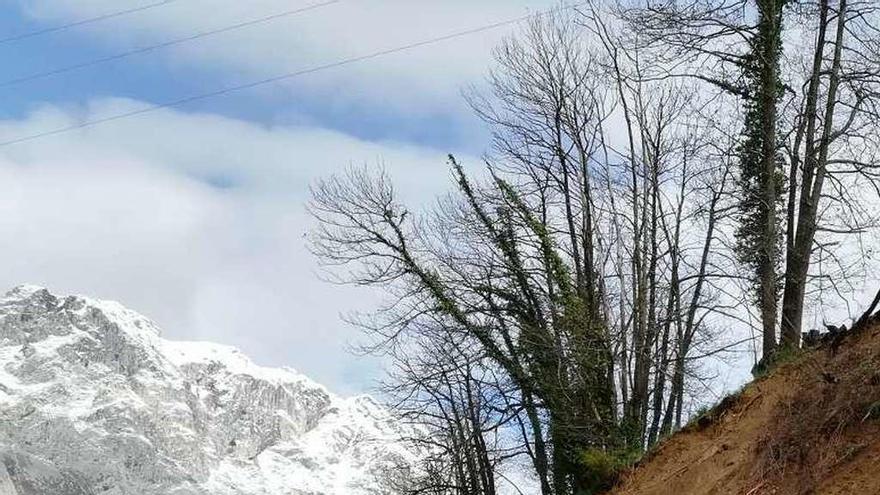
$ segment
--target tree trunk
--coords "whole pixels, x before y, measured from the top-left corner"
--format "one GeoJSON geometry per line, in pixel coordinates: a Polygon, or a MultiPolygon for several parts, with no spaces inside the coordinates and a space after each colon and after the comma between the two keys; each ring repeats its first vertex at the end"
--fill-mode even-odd
{"type": "Polygon", "coordinates": [[[847,0],[840,0],[837,28],[832,66],[829,71],[829,82],[826,106],[818,150],[813,145],[816,141],[814,128],[817,120],[816,107],[818,81],[822,73],[822,62],[828,7],[827,0],[823,0],[821,7],[821,22],[810,87],[805,118],[809,119],[806,133],[807,145],[804,161],[804,172],[795,240],[787,259],[781,330],[781,347],[799,348],[806,285],[811,255],[818,219],[818,204],[821,198],[834,119],[834,113],[840,79],[840,62],[846,19],[847,0]]]}
{"type": "Polygon", "coordinates": [[[760,107],[761,156],[760,188],[764,212],[758,266],[759,290],[759,298],[763,330],[763,352],[765,357],[772,355],[776,348],[777,290],[777,252],[778,232],[776,207],[779,196],[777,180],[777,106],[779,86],[779,71],[778,66],[783,0],[759,0],[758,5],[760,13],[759,28],[759,48],[757,52],[760,70],[759,76],[758,101],[760,107]]]}

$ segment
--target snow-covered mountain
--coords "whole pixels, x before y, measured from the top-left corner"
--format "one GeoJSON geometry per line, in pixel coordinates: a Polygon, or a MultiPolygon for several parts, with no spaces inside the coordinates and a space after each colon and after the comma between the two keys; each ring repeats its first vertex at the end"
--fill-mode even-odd
{"type": "Polygon", "coordinates": [[[402,434],[393,418],[369,397],[340,398],[293,370],[259,367],[235,349],[207,343],[187,343],[164,340],[153,322],[119,304],[76,296],[59,297],[40,287],[22,286],[0,298],[0,495],[284,495],[305,494],[350,495],[383,493],[375,479],[383,470],[412,462],[416,455],[396,440],[402,434]]]}

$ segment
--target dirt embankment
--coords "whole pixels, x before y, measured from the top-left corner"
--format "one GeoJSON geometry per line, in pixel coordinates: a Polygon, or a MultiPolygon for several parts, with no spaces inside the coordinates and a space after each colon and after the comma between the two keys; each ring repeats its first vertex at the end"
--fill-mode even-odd
{"type": "Polygon", "coordinates": [[[668,439],[638,466],[626,475],[612,495],[680,495],[739,494],[745,495],[880,494],[880,326],[875,325],[833,345],[827,344],[777,369],[769,376],[751,384],[738,396],[726,400],[704,419],[668,439]]]}

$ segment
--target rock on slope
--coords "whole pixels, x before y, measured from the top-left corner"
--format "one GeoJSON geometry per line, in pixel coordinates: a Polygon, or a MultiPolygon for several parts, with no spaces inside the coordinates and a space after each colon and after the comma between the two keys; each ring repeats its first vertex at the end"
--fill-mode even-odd
{"type": "Polygon", "coordinates": [[[847,337],[844,341],[822,346],[775,370],[772,374],[749,385],[739,394],[726,399],[710,413],[661,444],[641,465],[632,470],[612,493],[618,495],[684,495],[735,494],[739,495],[880,494],[880,335],[880,326],[874,325],[847,337]]]}
{"type": "Polygon", "coordinates": [[[293,370],[258,367],[233,348],[203,343],[185,343],[163,340],[153,322],[115,303],[74,296],[60,298],[38,287],[18,287],[0,299],[0,495],[213,495],[358,494],[381,493],[374,476],[385,468],[411,462],[415,455],[394,440],[402,435],[392,418],[368,397],[341,399],[293,370]]]}

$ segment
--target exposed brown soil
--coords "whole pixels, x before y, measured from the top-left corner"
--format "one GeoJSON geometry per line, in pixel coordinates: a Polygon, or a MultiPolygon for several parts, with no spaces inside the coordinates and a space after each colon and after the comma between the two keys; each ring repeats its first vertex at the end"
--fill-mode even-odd
{"type": "Polygon", "coordinates": [[[651,455],[625,476],[612,495],[674,495],[735,494],[739,495],[880,494],[880,325],[847,337],[836,350],[826,344],[777,369],[769,376],[751,384],[735,398],[725,401],[704,419],[666,440],[651,455]]]}

